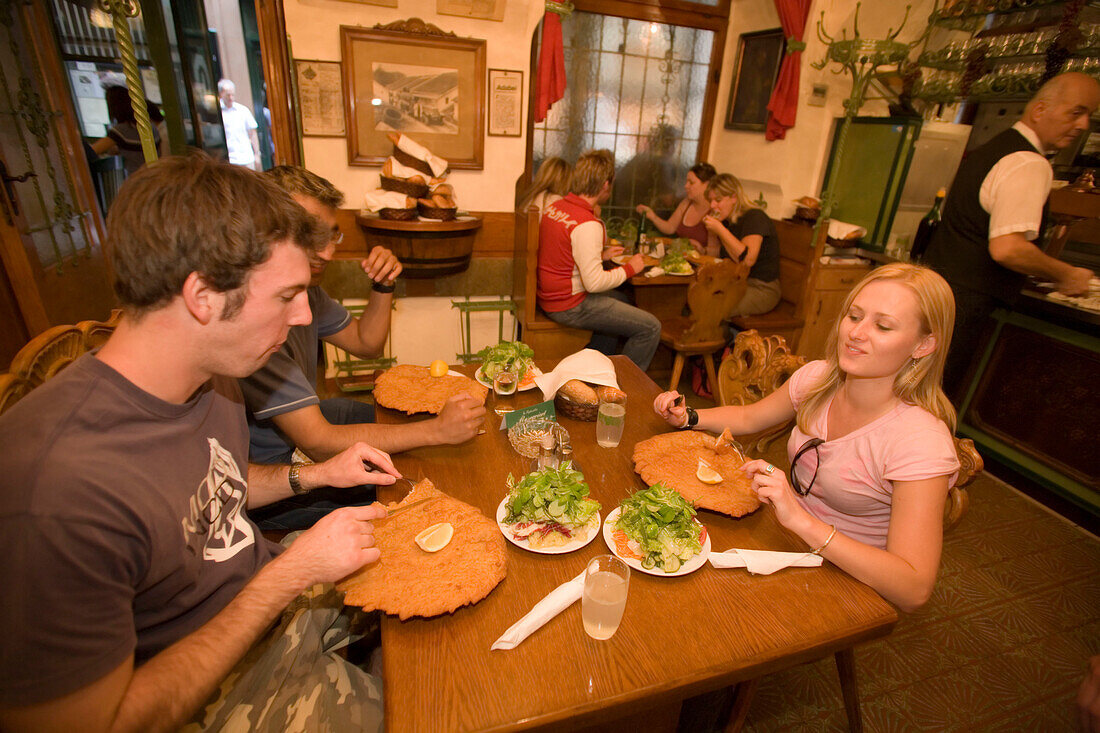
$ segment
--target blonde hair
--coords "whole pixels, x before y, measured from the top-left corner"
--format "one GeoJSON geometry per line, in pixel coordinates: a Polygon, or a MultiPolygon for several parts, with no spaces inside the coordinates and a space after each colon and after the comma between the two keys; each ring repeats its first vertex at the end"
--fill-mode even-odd
{"type": "Polygon", "coordinates": [[[707,198],[735,195],[736,199],[735,205],[728,218],[731,223],[735,222],[746,210],[757,207],[747,199],[741,182],[733,175],[725,173],[715,175],[707,184],[706,193],[707,198]]]}
{"type": "Polygon", "coordinates": [[[614,177],[614,159],[609,149],[586,151],[579,157],[571,175],[569,187],[570,192],[583,196],[594,196],[599,193],[604,183],[612,181],[614,177]]]}
{"type": "Polygon", "coordinates": [[[847,378],[838,365],[838,331],[854,300],[869,283],[881,281],[896,282],[905,286],[916,296],[923,334],[935,336],[936,346],[932,353],[918,359],[912,359],[895,375],[893,393],[904,403],[921,407],[945,423],[953,434],[956,426],[956,411],[941,388],[944,365],[953,332],[955,305],[951,289],[941,276],[927,267],[905,263],[893,263],[875,269],[856,285],[848,295],[827,340],[826,355],[828,370],[823,379],[808,392],[799,406],[797,417],[798,426],[804,432],[808,432],[811,420],[837,391],[847,378]]]}
{"type": "Polygon", "coordinates": [[[572,172],[572,168],[567,161],[559,157],[549,157],[542,162],[531,185],[522,197],[519,210],[524,211],[531,206],[535,198],[546,191],[564,197],[569,191],[569,185],[572,172]]]}

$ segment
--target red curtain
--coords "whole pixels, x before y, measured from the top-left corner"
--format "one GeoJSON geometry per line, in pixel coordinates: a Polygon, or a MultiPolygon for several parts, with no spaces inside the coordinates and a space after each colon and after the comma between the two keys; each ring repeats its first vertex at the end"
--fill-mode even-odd
{"type": "Polygon", "coordinates": [[[563,97],[566,87],[566,76],[561,19],[557,13],[546,11],[543,19],[542,36],[537,69],[536,86],[535,122],[542,122],[545,118],[548,110],[555,102],[563,97]]]}
{"type": "Polygon", "coordinates": [[[782,28],[787,37],[787,52],[781,66],[776,85],[768,104],[769,116],[767,121],[766,140],[784,139],[787,130],[795,125],[799,90],[800,63],[804,46],[803,38],[812,0],[774,0],[780,19],[782,28]]]}

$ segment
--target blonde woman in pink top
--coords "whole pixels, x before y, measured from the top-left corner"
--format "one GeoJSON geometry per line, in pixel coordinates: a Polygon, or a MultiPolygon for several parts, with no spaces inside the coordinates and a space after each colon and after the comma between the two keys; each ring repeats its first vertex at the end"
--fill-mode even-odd
{"type": "Polygon", "coordinates": [[[696,411],[677,404],[677,392],[665,392],[655,399],[654,410],[674,427],[749,434],[797,417],[788,446],[790,476],[765,461],[756,459],[744,465],[762,502],[771,505],[780,523],[796,534],[817,553],[871,587],[904,611],[913,611],[929,600],[939,567],[942,545],[942,518],[948,489],[956,478],[959,466],[952,438],[956,413],[940,387],[945,356],[951,340],[955,303],[947,283],[931,269],[897,262],[874,270],[851,290],[829,340],[825,359],[807,364],[779,389],[759,402],[745,407],[728,406],[696,411]]]}

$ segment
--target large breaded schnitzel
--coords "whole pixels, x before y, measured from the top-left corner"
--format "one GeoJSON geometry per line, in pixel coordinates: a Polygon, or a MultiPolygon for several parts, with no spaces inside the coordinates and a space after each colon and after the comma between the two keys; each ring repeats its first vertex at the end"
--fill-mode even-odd
{"type": "Polygon", "coordinates": [[[684,431],[657,435],[635,445],[633,456],[636,471],[649,486],[660,482],[677,491],[696,507],[708,509],[735,517],[739,517],[754,511],[761,505],[751,486],[751,479],[740,469],[744,462],[738,451],[726,447],[723,441],[704,433],[693,431],[684,431]],[[715,484],[705,484],[696,475],[700,459],[722,476],[722,480],[715,484]]]}
{"type": "Polygon", "coordinates": [[[345,592],[344,604],[397,615],[403,620],[414,616],[429,617],[452,612],[464,605],[479,602],[506,576],[505,540],[495,523],[474,507],[442,493],[427,479],[422,479],[401,502],[387,507],[392,511],[424,498],[432,498],[428,502],[375,524],[374,538],[381,555],[379,561],[364,567],[336,585],[338,589],[345,592]],[[433,553],[425,552],[413,540],[425,528],[440,522],[449,522],[454,528],[453,538],[445,548],[433,553]]]}
{"type": "Polygon", "coordinates": [[[396,365],[376,378],[373,394],[376,403],[385,407],[404,411],[409,414],[424,412],[438,414],[451,396],[462,393],[468,394],[484,404],[488,392],[487,388],[471,378],[449,374],[438,377],[431,377],[428,367],[409,365],[396,365]]]}

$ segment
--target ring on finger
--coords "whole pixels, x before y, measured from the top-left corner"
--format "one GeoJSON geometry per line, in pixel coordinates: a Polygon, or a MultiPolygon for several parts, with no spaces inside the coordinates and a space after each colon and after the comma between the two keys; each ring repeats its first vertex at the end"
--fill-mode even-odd
{"type": "Polygon", "coordinates": [[[765,469],[765,473],[769,476],[773,474],[775,470],[775,466],[771,464],[768,464],[765,469]]]}

